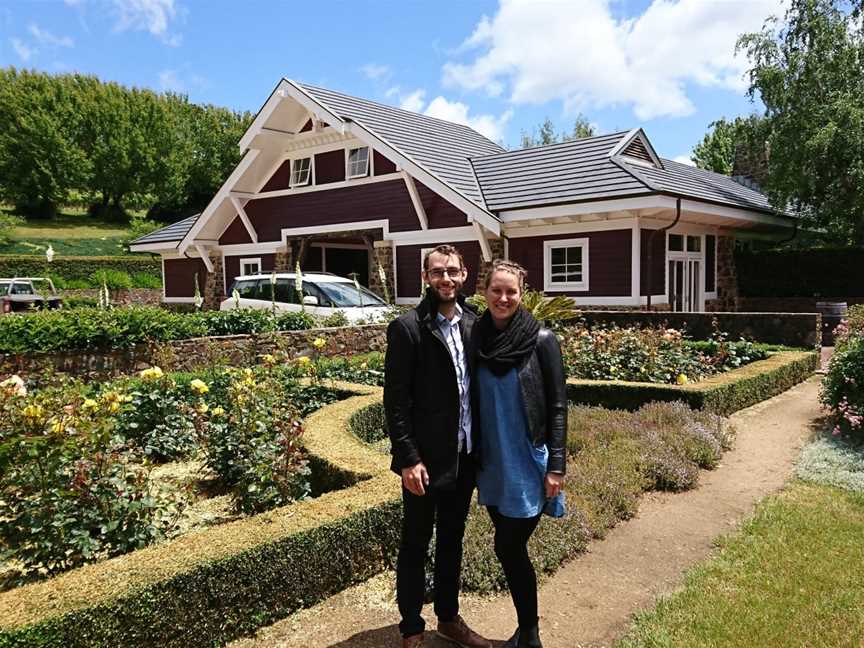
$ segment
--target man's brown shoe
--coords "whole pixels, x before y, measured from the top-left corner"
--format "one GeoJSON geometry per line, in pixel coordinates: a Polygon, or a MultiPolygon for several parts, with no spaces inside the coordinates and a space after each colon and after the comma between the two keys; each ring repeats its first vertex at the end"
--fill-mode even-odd
{"type": "Polygon", "coordinates": [[[423,633],[419,633],[414,635],[403,637],[402,642],[402,648],[419,648],[423,645],[423,641],[424,637],[423,633]]]}
{"type": "Polygon", "coordinates": [[[463,648],[492,648],[491,642],[470,629],[461,616],[456,616],[452,621],[446,622],[439,621],[437,627],[437,635],[463,648]]]}

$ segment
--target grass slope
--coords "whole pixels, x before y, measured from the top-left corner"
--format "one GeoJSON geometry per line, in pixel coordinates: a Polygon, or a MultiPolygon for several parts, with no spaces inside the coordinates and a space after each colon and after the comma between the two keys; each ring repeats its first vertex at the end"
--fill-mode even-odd
{"type": "Polygon", "coordinates": [[[864,644],[864,548],[861,537],[864,526],[864,494],[795,481],[784,492],[763,501],[739,533],[720,539],[718,556],[689,572],[683,590],[659,602],[655,609],[639,616],[629,634],[616,644],[616,648],[737,648],[743,646],[781,648],[857,648],[864,644]]]}
{"type": "Polygon", "coordinates": [[[126,254],[121,242],[128,232],[128,226],[124,224],[97,220],[87,215],[86,211],[67,208],[54,219],[45,221],[31,220],[12,229],[5,244],[0,246],[0,254],[42,254],[50,243],[57,255],[76,256],[109,256],[126,254]]]}

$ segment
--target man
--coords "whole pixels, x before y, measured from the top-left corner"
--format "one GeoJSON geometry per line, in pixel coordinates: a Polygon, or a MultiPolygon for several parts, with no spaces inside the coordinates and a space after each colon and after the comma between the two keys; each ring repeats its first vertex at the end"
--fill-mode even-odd
{"type": "Polygon", "coordinates": [[[464,529],[475,483],[474,458],[478,441],[472,434],[470,391],[470,369],[473,362],[472,330],[477,315],[460,292],[467,276],[461,254],[451,245],[441,245],[429,252],[423,261],[422,279],[428,286],[425,297],[419,305],[390,324],[387,333],[388,343],[385,362],[384,402],[393,455],[391,469],[402,477],[403,511],[402,536],[397,565],[397,599],[401,617],[402,648],[417,648],[422,645],[425,624],[421,614],[425,585],[425,559],[434,524],[436,533],[434,577],[438,635],[465,648],[487,648],[492,644],[471,630],[457,612],[464,529]]]}

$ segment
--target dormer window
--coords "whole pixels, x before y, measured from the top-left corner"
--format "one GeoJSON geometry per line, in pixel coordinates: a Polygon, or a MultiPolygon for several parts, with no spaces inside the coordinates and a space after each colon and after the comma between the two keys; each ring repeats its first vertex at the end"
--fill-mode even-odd
{"type": "Polygon", "coordinates": [[[349,149],[347,164],[348,164],[347,177],[352,178],[364,177],[368,175],[369,167],[369,147],[349,149]]]}
{"type": "Polygon", "coordinates": [[[293,160],[291,167],[291,173],[290,186],[301,186],[310,184],[311,168],[311,158],[307,157],[293,160]]]}

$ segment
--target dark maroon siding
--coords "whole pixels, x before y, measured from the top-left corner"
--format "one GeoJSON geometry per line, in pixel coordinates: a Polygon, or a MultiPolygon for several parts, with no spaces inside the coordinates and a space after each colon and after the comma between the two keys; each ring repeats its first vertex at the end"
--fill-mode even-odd
{"type": "Polygon", "coordinates": [[[323,269],[323,265],[322,248],[318,247],[310,247],[307,248],[301,267],[301,270],[309,272],[320,271],[323,269]]]}
{"type": "Polygon", "coordinates": [[[641,229],[641,249],[640,294],[644,296],[648,294],[647,288],[650,274],[652,290],[651,295],[665,294],[665,284],[664,280],[665,266],[665,232],[658,232],[654,238],[652,244],[653,249],[651,262],[652,266],[649,273],[648,258],[649,241],[654,230],[641,229]]]}
{"type": "Polygon", "coordinates": [[[280,165],[280,166],[263,187],[261,191],[274,191],[289,188],[291,171],[290,167],[291,161],[287,160],[280,165]]]}
{"type": "MultiPolygon", "coordinates": [[[[356,221],[388,219],[390,231],[404,231],[419,230],[420,226],[405,184],[402,180],[374,183],[299,194],[252,200],[244,207],[260,241],[278,241],[283,228],[345,223],[356,221]]],[[[432,227],[449,227],[467,224],[465,215],[425,187],[419,184],[418,189],[432,227]]],[[[238,217],[220,237],[220,244],[249,243],[249,237],[238,217]]]]}
{"type": "MultiPolygon", "coordinates": [[[[449,243],[443,240],[439,242],[420,245],[398,246],[396,250],[397,296],[401,298],[419,297],[421,293],[421,250],[427,248],[433,248],[440,244],[449,243]]],[[[478,269],[482,259],[479,243],[472,241],[467,242],[457,242],[452,244],[462,253],[468,273],[463,292],[469,295],[474,293],[478,269]]]]}
{"type": "Polygon", "coordinates": [[[391,161],[377,151],[373,151],[374,175],[377,176],[396,172],[396,165],[391,161]]]}
{"type": "Polygon", "coordinates": [[[231,283],[240,274],[240,258],[261,258],[261,272],[271,272],[274,268],[275,258],[275,254],[268,254],[248,253],[248,254],[225,256],[224,259],[226,290],[230,290],[231,283]]]}
{"type": "Polygon", "coordinates": [[[326,184],[345,180],[345,161],[344,148],[315,155],[315,181],[316,185],[326,184]]]}
{"type": "Polygon", "coordinates": [[[705,292],[713,292],[716,290],[715,279],[715,266],[716,244],[716,237],[712,235],[706,235],[705,240],[706,249],[705,250],[705,292]]]}
{"type": "Polygon", "coordinates": [[[208,273],[202,259],[191,258],[193,259],[164,259],[164,284],[166,297],[195,297],[195,274],[198,274],[199,293],[203,297],[205,290],[208,273]]]}
{"type": "Polygon", "coordinates": [[[538,237],[514,238],[509,239],[509,254],[511,259],[521,264],[528,271],[527,282],[532,289],[543,290],[543,245],[543,241],[577,238],[589,238],[589,291],[561,291],[560,294],[567,294],[575,297],[596,296],[629,296],[631,291],[631,243],[632,229],[610,231],[568,234],[538,237]]]}

